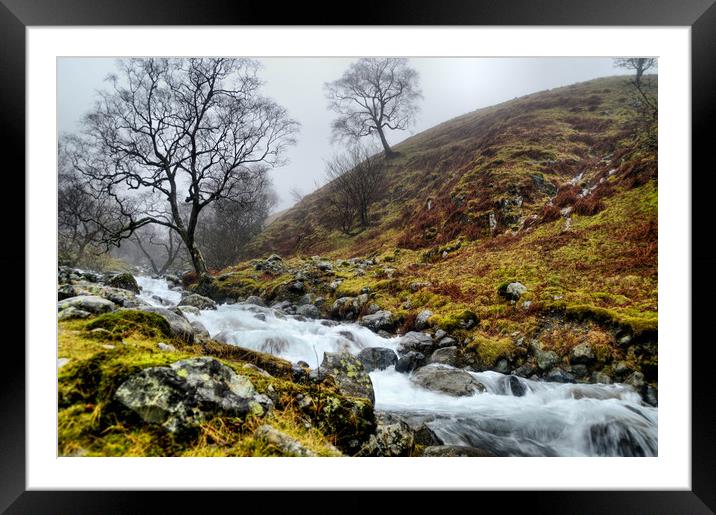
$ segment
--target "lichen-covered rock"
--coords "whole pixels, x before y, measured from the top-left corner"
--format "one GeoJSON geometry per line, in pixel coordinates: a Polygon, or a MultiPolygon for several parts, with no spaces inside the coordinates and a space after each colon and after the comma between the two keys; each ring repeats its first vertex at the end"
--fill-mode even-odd
{"type": "Polygon", "coordinates": [[[326,352],[319,368],[319,375],[324,376],[329,375],[333,377],[341,394],[348,396],[367,398],[374,404],[375,398],[372,382],[361,361],[352,355],[346,352],[338,353],[330,353],[326,352]]]}
{"type": "Polygon", "coordinates": [[[432,349],[434,345],[431,335],[421,332],[411,331],[402,336],[398,344],[397,351],[400,355],[406,354],[407,352],[414,351],[420,352],[424,354],[429,353],[432,349]]]}
{"type": "Polygon", "coordinates": [[[122,273],[113,276],[106,281],[107,285],[113,287],[131,291],[137,294],[140,293],[139,287],[133,275],[129,273],[122,273]]]}
{"type": "Polygon", "coordinates": [[[453,367],[458,366],[458,348],[454,346],[437,349],[432,354],[428,359],[428,363],[435,363],[448,365],[453,367]]]}
{"type": "Polygon", "coordinates": [[[188,321],[182,316],[168,309],[159,307],[149,306],[142,306],[137,310],[158,314],[168,322],[172,335],[173,336],[182,340],[190,343],[194,341],[194,329],[188,321]]]}
{"type": "Polygon", "coordinates": [[[249,379],[236,373],[212,357],[200,357],[178,361],[167,367],[151,367],[136,373],[119,386],[114,398],[127,408],[138,414],[145,422],[160,424],[169,431],[175,433],[184,433],[193,429],[213,416],[219,415],[243,418],[250,414],[261,416],[267,413],[272,407],[272,403],[266,395],[257,394],[253,385],[249,379]]]}
{"type": "Polygon", "coordinates": [[[369,440],[357,455],[361,456],[394,457],[399,457],[410,456],[414,446],[414,439],[413,432],[410,426],[398,416],[386,413],[376,413],[377,425],[376,434],[370,436],[369,440]]]}
{"type": "Polygon", "coordinates": [[[372,314],[366,315],[360,320],[360,324],[376,332],[380,330],[390,331],[395,325],[395,321],[390,311],[384,310],[380,310],[372,314]]]}
{"type": "Polygon", "coordinates": [[[577,345],[570,351],[570,363],[575,364],[588,364],[592,362],[596,359],[592,346],[589,342],[584,342],[577,345]]]}
{"type": "Polygon", "coordinates": [[[147,303],[136,297],[136,294],[132,291],[125,289],[102,285],[84,281],[74,284],[70,284],[64,285],[58,288],[58,299],[61,300],[76,296],[96,296],[101,297],[112,302],[118,306],[129,308],[145,305],[147,303]]]}
{"type": "Polygon", "coordinates": [[[267,424],[264,424],[256,429],[254,435],[259,438],[263,439],[268,443],[280,451],[284,456],[309,457],[313,457],[317,455],[299,442],[282,432],[267,424]]]}
{"type": "Polygon", "coordinates": [[[362,362],[364,367],[367,372],[371,372],[375,370],[382,370],[394,365],[398,362],[398,357],[392,349],[379,347],[369,347],[362,350],[356,357],[362,362]]]}
{"type": "Polygon", "coordinates": [[[429,310],[422,310],[416,317],[414,324],[415,330],[420,331],[429,328],[429,319],[433,316],[433,312],[429,310]]]}
{"type": "Polygon", "coordinates": [[[426,389],[445,393],[452,396],[468,396],[485,391],[485,386],[467,372],[463,370],[432,364],[421,368],[414,372],[410,377],[412,382],[426,389]]]}
{"type": "Polygon", "coordinates": [[[557,364],[561,361],[559,357],[555,352],[550,350],[546,351],[542,349],[540,343],[536,343],[532,345],[532,350],[538,367],[543,371],[547,371],[557,364]]]}
{"type": "Polygon", "coordinates": [[[331,315],[337,319],[355,320],[362,309],[370,300],[369,294],[364,293],[354,297],[341,297],[335,300],[331,308],[331,315]]]}
{"type": "Polygon", "coordinates": [[[215,302],[211,299],[195,293],[191,293],[182,297],[182,298],[178,305],[181,306],[191,306],[196,308],[200,310],[216,310],[217,307],[215,302]]]}
{"type": "Polygon", "coordinates": [[[527,292],[527,287],[519,282],[512,282],[505,285],[501,286],[498,291],[501,296],[507,300],[516,301],[525,293],[527,292]]]}
{"type": "Polygon", "coordinates": [[[58,313],[58,320],[83,319],[91,317],[92,313],[89,312],[82,309],[77,308],[73,306],[69,306],[64,309],[58,313]]]}
{"type": "Polygon", "coordinates": [[[81,296],[71,297],[58,302],[58,311],[61,312],[69,308],[73,308],[94,314],[99,314],[113,311],[117,308],[116,304],[111,301],[101,297],[93,295],[79,295],[81,296]]]}

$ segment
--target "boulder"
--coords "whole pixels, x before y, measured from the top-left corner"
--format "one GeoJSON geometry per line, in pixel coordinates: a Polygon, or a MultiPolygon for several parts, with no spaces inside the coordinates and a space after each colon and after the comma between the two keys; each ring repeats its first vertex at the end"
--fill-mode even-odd
{"type": "Polygon", "coordinates": [[[414,439],[414,443],[418,445],[427,446],[434,446],[441,445],[444,443],[436,434],[432,429],[425,424],[421,424],[420,426],[414,429],[413,433],[414,439]]]}
{"type": "Polygon", "coordinates": [[[456,346],[458,342],[457,341],[457,340],[451,337],[447,336],[445,336],[438,341],[437,345],[439,348],[446,347],[456,346]]]}
{"type": "Polygon", "coordinates": [[[588,342],[584,342],[575,346],[570,352],[570,363],[575,364],[589,364],[593,362],[596,358],[592,345],[588,342]]]}
{"type": "Polygon", "coordinates": [[[81,319],[92,317],[92,313],[72,306],[69,307],[67,307],[58,313],[58,320],[81,319]]]}
{"type": "Polygon", "coordinates": [[[214,358],[208,357],[200,357],[178,361],[167,367],[153,367],[147,368],[133,375],[118,387],[114,398],[127,408],[140,416],[145,422],[159,424],[172,433],[184,433],[195,429],[198,425],[214,416],[220,415],[243,418],[249,414],[260,416],[266,414],[272,407],[272,402],[264,395],[257,394],[253,385],[248,378],[237,374],[214,358]]]}
{"type": "Polygon", "coordinates": [[[366,398],[375,404],[375,397],[372,382],[361,361],[354,356],[347,352],[335,353],[326,352],[318,371],[321,376],[329,375],[333,377],[341,394],[348,396],[366,398]]]}
{"type": "Polygon", "coordinates": [[[575,376],[565,371],[559,367],[554,367],[546,374],[545,379],[550,382],[571,383],[575,381],[575,376]]]}
{"type": "Polygon", "coordinates": [[[296,308],[296,314],[303,316],[307,318],[316,319],[320,318],[320,311],[315,305],[311,304],[302,304],[296,308]]]}
{"type": "Polygon", "coordinates": [[[481,393],[486,390],[485,386],[466,371],[434,364],[430,364],[417,370],[412,374],[410,378],[412,382],[428,390],[437,391],[453,396],[469,396],[477,393],[481,393]]]}
{"type": "Polygon", "coordinates": [[[428,363],[435,363],[449,365],[454,367],[458,365],[458,348],[454,346],[437,349],[428,359],[428,363]]]}
{"type": "Polygon", "coordinates": [[[118,306],[130,308],[148,304],[142,300],[137,298],[134,292],[124,289],[86,282],[81,282],[71,285],[64,285],[58,289],[58,299],[65,299],[76,296],[96,296],[101,297],[112,302],[118,306]]]}
{"type": "Polygon", "coordinates": [[[557,364],[561,361],[558,355],[553,351],[545,351],[541,350],[538,346],[534,346],[533,350],[538,367],[543,371],[547,371],[557,364]]]}
{"type": "Polygon", "coordinates": [[[216,310],[217,308],[216,302],[209,298],[195,293],[190,293],[190,294],[183,296],[181,300],[178,305],[181,306],[191,306],[196,308],[200,310],[216,310]]]}
{"type": "Polygon", "coordinates": [[[352,320],[356,319],[359,314],[362,310],[363,306],[369,302],[369,294],[362,294],[355,297],[341,297],[335,300],[331,308],[331,315],[334,317],[339,319],[352,320]]]}
{"type": "Polygon", "coordinates": [[[519,380],[517,376],[511,375],[509,378],[509,384],[510,390],[513,396],[519,397],[524,396],[527,391],[527,388],[523,382],[519,380]]]}
{"type": "Polygon", "coordinates": [[[136,308],[141,311],[155,313],[163,317],[169,324],[172,335],[173,336],[190,343],[194,341],[194,329],[184,316],[178,314],[166,308],[150,306],[144,306],[136,308]]]}
{"type": "Polygon", "coordinates": [[[369,347],[364,349],[357,355],[357,359],[361,361],[367,373],[376,370],[380,370],[385,369],[396,364],[398,360],[398,357],[392,349],[379,347],[369,347]]]}
{"type": "Polygon", "coordinates": [[[386,310],[380,310],[373,314],[366,315],[361,319],[360,324],[376,332],[380,330],[390,330],[396,325],[391,312],[386,310]]]}
{"type": "Polygon", "coordinates": [[[425,448],[422,455],[425,457],[494,457],[493,454],[485,450],[468,446],[446,445],[441,445],[437,446],[431,446],[425,448]]]}
{"type": "Polygon", "coordinates": [[[200,310],[194,306],[180,305],[176,307],[178,308],[178,310],[182,312],[185,317],[188,313],[193,315],[198,316],[200,315],[200,310]]]}
{"type": "Polygon", "coordinates": [[[167,352],[176,352],[177,350],[174,346],[170,344],[166,344],[165,342],[159,342],[158,341],[157,346],[160,350],[167,352]]]}
{"type": "Polygon", "coordinates": [[[362,456],[389,457],[401,457],[410,456],[414,445],[414,438],[413,433],[409,425],[398,416],[386,413],[376,413],[377,426],[375,435],[371,435],[368,441],[357,455],[362,456]]]}
{"type": "Polygon", "coordinates": [[[433,339],[429,334],[415,331],[410,331],[400,338],[397,349],[398,354],[402,355],[411,351],[415,351],[423,353],[429,353],[433,347],[433,339]]]}
{"type": "Polygon", "coordinates": [[[189,323],[194,331],[194,341],[198,343],[204,343],[210,339],[210,334],[206,328],[200,321],[194,321],[189,323]]]}
{"type": "Polygon", "coordinates": [[[511,282],[507,284],[502,286],[498,290],[498,292],[504,299],[512,301],[517,301],[523,294],[527,292],[527,288],[522,283],[518,282],[511,282]]]}
{"type": "Polygon", "coordinates": [[[410,373],[423,363],[425,357],[422,353],[415,351],[410,351],[400,357],[396,363],[395,368],[397,372],[404,373],[410,373]]]}
{"type": "Polygon", "coordinates": [[[137,294],[140,293],[140,289],[133,275],[129,273],[122,273],[113,276],[106,281],[106,285],[113,287],[131,291],[137,294]]]}
{"type": "Polygon", "coordinates": [[[429,318],[433,316],[433,312],[429,310],[422,310],[416,317],[414,324],[415,330],[420,331],[429,328],[429,322],[428,324],[429,318]]]}
{"type": "Polygon", "coordinates": [[[305,446],[286,434],[267,424],[258,427],[253,435],[264,440],[270,445],[279,450],[283,456],[309,457],[313,457],[317,455],[305,446]]]}
{"type": "Polygon", "coordinates": [[[265,305],[264,300],[259,297],[254,295],[250,295],[252,296],[247,297],[245,301],[243,301],[247,304],[251,304],[260,306],[265,307],[265,305]]]}
{"type": "Polygon", "coordinates": [[[637,392],[641,393],[646,385],[644,375],[640,372],[636,371],[631,374],[624,382],[629,385],[633,387],[637,392]]]}
{"type": "Polygon", "coordinates": [[[494,366],[491,369],[495,371],[504,374],[508,374],[510,371],[510,367],[509,362],[504,358],[500,358],[502,359],[498,359],[494,366]]]}
{"type": "Polygon", "coordinates": [[[82,296],[71,297],[58,302],[58,311],[61,312],[69,308],[74,308],[78,310],[95,314],[99,314],[113,311],[118,308],[115,303],[102,297],[91,295],[80,295],[82,296]]]}
{"type": "Polygon", "coordinates": [[[612,380],[609,375],[602,371],[596,371],[592,374],[591,381],[592,383],[601,384],[611,384],[612,380]]]}

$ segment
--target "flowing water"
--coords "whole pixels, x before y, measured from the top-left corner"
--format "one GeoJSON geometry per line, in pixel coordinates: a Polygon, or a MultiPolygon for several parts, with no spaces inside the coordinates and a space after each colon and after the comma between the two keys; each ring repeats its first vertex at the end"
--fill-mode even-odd
{"type": "MultiPolygon", "coordinates": [[[[377,410],[398,413],[414,427],[424,423],[444,444],[473,446],[488,450],[499,456],[655,456],[657,452],[657,409],[644,404],[639,396],[630,386],[618,384],[561,384],[517,378],[525,393],[521,396],[513,395],[509,376],[492,371],[472,373],[486,388],[486,392],[467,397],[454,397],[421,388],[410,381],[409,375],[400,373],[391,368],[369,374],[374,386],[377,410]]],[[[294,362],[302,360],[315,369],[325,353],[345,350],[354,354],[367,347],[396,348],[399,338],[383,338],[360,325],[322,320],[300,320],[268,308],[239,303],[220,305],[217,310],[202,310],[198,316],[187,314],[188,319],[200,321],[213,337],[221,333],[224,341],[280,356],[294,362]]],[[[182,293],[169,289],[165,280],[137,277],[142,290],[141,298],[154,305],[177,304],[182,293]]]]}

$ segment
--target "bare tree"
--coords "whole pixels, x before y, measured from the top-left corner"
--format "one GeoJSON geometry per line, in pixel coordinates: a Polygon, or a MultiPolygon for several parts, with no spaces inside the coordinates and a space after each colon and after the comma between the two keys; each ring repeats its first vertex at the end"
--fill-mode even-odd
{"type": "Polygon", "coordinates": [[[339,80],[324,84],[329,103],[329,108],[340,115],[332,123],[333,140],[357,140],[363,137],[377,134],[383,147],[386,157],[390,157],[393,153],[385,137],[385,129],[404,130],[412,123],[418,110],[417,100],[423,97],[418,85],[419,78],[417,71],[409,67],[405,58],[363,58],[352,64],[339,80]]]}
{"type": "Polygon", "coordinates": [[[334,156],[326,165],[326,178],[328,182],[330,204],[337,214],[337,218],[343,231],[349,233],[352,227],[353,221],[356,216],[361,227],[366,228],[371,220],[369,214],[371,205],[377,200],[384,189],[386,180],[384,162],[376,148],[356,145],[343,154],[334,156]]]}
{"type": "Polygon", "coordinates": [[[150,267],[155,275],[163,275],[173,268],[181,269],[182,253],[186,257],[186,250],[181,240],[172,229],[166,228],[162,233],[156,225],[148,225],[134,232],[130,240],[141,254],[150,267]]]}
{"type": "Polygon", "coordinates": [[[617,66],[622,68],[634,70],[635,74],[634,82],[637,87],[640,87],[642,77],[645,72],[655,67],[657,63],[656,58],[615,58],[613,63],[617,66]]]}
{"type": "Polygon", "coordinates": [[[207,267],[195,237],[200,214],[207,206],[222,199],[242,203],[249,203],[257,178],[266,174],[270,167],[282,164],[285,147],[293,143],[298,124],[287,116],[285,109],[259,93],[262,83],[257,76],[258,63],[248,59],[211,58],[173,59],[152,59],[119,60],[119,74],[110,76],[111,90],[102,92],[94,109],[84,117],[82,133],[73,138],[73,166],[88,178],[94,189],[117,204],[124,218],[105,226],[112,242],[116,244],[139,228],[153,223],[174,230],[187,248],[197,275],[207,275],[207,267]]]}

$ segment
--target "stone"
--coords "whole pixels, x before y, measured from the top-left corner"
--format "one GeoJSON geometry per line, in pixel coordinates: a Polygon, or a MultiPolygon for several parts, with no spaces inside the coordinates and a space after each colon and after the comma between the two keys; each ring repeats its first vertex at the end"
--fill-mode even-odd
{"type": "Polygon", "coordinates": [[[128,273],[122,273],[109,278],[106,282],[107,285],[112,287],[119,288],[131,291],[137,294],[140,293],[140,289],[135,279],[132,274],[128,273]]]}
{"type": "Polygon", "coordinates": [[[166,308],[149,306],[137,308],[141,311],[155,313],[163,317],[169,324],[172,336],[173,336],[187,342],[192,343],[194,340],[194,329],[188,321],[182,316],[166,308]]]}
{"type": "Polygon", "coordinates": [[[91,295],[80,295],[82,296],[71,297],[58,302],[58,311],[60,312],[71,307],[76,309],[94,314],[100,314],[116,310],[117,308],[115,303],[102,297],[91,295]]]}
{"type": "Polygon", "coordinates": [[[498,359],[492,369],[493,370],[498,373],[505,374],[509,373],[510,369],[509,362],[504,358],[500,358],[502,359],[498,359]]]}
{"type": "Polygon", "coordinates": [[[511,282],[504,287],[504,290],[500,289],[500,293],[506,300],[517,301],[525,293],[527,292],[527,287],[519,282],[511,282]]]}
{"type": "Polygon", "coordinates": [[[360,324],[376,332],[380,330],[390,330],[394,327],[395,323],[391,312],[386,310],[380,310],[373,314],[366,315],[360,320],[360,324]]]}
{"type": "Polygon", "coordinates": [[[199,321],[191,321],[190,324],[194,332],[194,341],[198,343],[202,343],[208,341],[210,338],[210,333],[203,324],[199,321]]]}
{"type": "Polygon", "coordinates": [[[80,296],[95,296],[103,298],[112,302],[118,306],[130,308],[148,304],[144,301],[137,298],[135,293],[129,290],[98,284],[83,282],[63,286],[58,289],[58,299],[63,300],[71,297],[80,296]]]}
{"type": "Polygon", "coordinates": [[[545,377],[546,380],[550,382],[569,383],[574,382],[575,378],[572,374],[565,371],[559,367],[554,367],[549,371],[545,377]]]}
{"type": "Polygon", "coordinates": [[[446,445],[441,445],[437,446],[430,446],[425,448],[422,455],[425,457],[494,457],[493,454],[485,450],[468,446],[446,445]]]}
{"type": "Polygon", "coordinates": [[[518,377],[512,374],[509,378],[509,384],[510,390],[513,396],[520,397],[525,395],[528,389],[524,383],[518,379],[518,377]]]}
{"type": "Polygon", "coordinates": [[[58,320],[83,319],[91,317],[93,313],[71,306],[64,309],[58,313],[58,320]]]}
{"type": "Polygon", "coordinates": [[[254,295],[250,295],[252,296],[247,297],[245,301],[246,304],[251,304],[260,306],[265,307],[265,304],[262,298],[254,295]]]}
{"type": "Polygon", "coordinates": [[[485,386],[467,372],[463,370],[432,364],[416,370],[410,377],[412,382],[426,389],[434,391],[439,391],[455,397],[464,396],[469,396],[477,393],[481,393],[486,390],[485,386]]]}
{"type": "Polygon", "coordinates": [[[623,361],[618,361],[613,367],[613,371],[614,375],[620,378],[628,376],[632,371],[631,367],[629,366],[627,362],[623,361]]]}
{"type": "Polygon", "coordinates": [[[444,443],[436,434],[436,433],[425,424],[421,424],[418,428],[414,429],[413,435],[415,444],[425,446],[434,446],[441,445],[444,443]]]}
{"type": "Polygon", "coordinates": [[[414,324],[414,328],[419,331],[429,328],[429,319],[433,316],[433,312],[429,310],[422,310],[416,317],[414,324]]]}
{"type": "Polygon", "coordinates": [[[316,267],[320,270],[325,272],[329,272],[333,271],[333,266],[330,262],[326,261],[319,261],[316,265],[316,267]]]}
{"type": "Polygon", "coordinates": [[[399,417],[395,415],[384,413],[378,413],[376,416],[377,423],[376,434],[370,436],[368,441],[359,451],[358,456],[395,457],[401,457],[410,456],[414,445],[414,439],[413,432],[408,424],[399,417]]]}
{"type": "Polygon", "coordinates": [[[541,350],[538,346],[534,346],[533,350],[538,367],[543,371],[547,371],[557,364],[561,361],[558,355],[553,351],[545,351],[541,350]]]}
{"type": "Polygon", "coordinates": [[[429,334],[415,331],[410,331],[401,337],[397,347],[397,351],[399,355],[405,354],[410,351],[417,351],[423,353],[429,352],[433,346],[433,339],[429,334]]]}
{"type": "Polygon", "coordinates": [[[512,373],[515,375],[520,377],[527,378],[531,376],[535,373],[535,368],[531,363],[526,363],[516,368],[512,373]]]}
{"type": "Polygon", "coordinates": [[[311,304],[304,304],[296,307],[296,313],[307,318],[316,319],[320,318],[321,314],[319,309],[315,305],[311,304]]]}
{"type": "Polygon", "coordinates": [[[159,424],[172,433],[182,434],[195,430],[197,426],[214,416],[226,416],[243,418],[250,414],[261,417],[272,408],[272,403],[266,395],[257,394],[253,385],[249,379],[234,372],[230,368],[211,357],[200,357],[178,361],[167,367],[152,367],[144,369],[133,375],[118,387],[114,398],[127,408],[138,414],[145,422],[159,424]]]}
{"type": "Polygon", "coordinates": [[[442,329],[438,329],[435,333],[434,337],[435,337],[436,340],[439,340],[447,336],[447,332],[442,329]]]}
{"type": "Polygon", "coordinates": [[[416,369],[417,367],[421,365],[425,358],[424,354],[416,351],[410,351],[400,357],[396,363],[395,368],[397,372],[404,373],[409,373],[416,369]]]}
{"type": "Polygon", "coordinates": [[[654,386],[648,385],[645,390],[643,398],[646,403],[654,407],[658,407],[658,390],[654,386]]]}
{"type": "Polygon", "coordinates": [[[611,384],[612,382],[611,377],[607,374],[603,372],[599,371],[595,371],[592,375],[591,382],[597,384],[611,384]]]}
{"type": "Polygon", "coordinates": [[[438,341],[437,345],[439,348],[446,347],[456,346],[458,342],[457,341],[457,340],[449,336],[447,336],[442,338],[438,341]]]}
{"type": "Polygon", "coordinates": [[[432,354],[428,359],[428,363],[436,363],[448,365],[455,367],[458,363],[458,348],[454,346],[437,349],[432,354]]]}
{"type": "Polygon", "coordinates": [[[196,308],[200,310],[216,310],[217,306],[216,302],[209,298],[195,293],[191,293],[183,297],[182,298],[178,305],[181,306],[191,306],[196,308]]]}
{"type": "Polygon", "coordinates": [[[176,307],[185,316],[189,314],[196,316],[200,316],[200,311],[197,307],[184,305],[180,305],[176,307]]]}
{"type": "Polygon", "coordinates": [[[70,360],[69,358],[58,358],[57,361],[57,367],[58,369],[61,368],[71,361],[70,360]]]}
{"type": "Polygon", "coordinates": [[[382,370],[395,365],[398,360],[398,356],[392,349],[379,347],[369,347],[364,349],[357,355],[357,359],[361,361],[367,373],[369,373],[375,370],[382,370]]]}
{"type": "Polygon", "coordinates": [[[253,435],[264,440],[270,445],[276,448],[283,456],[309,457],[313,457],[317,455],[302,444],[286,434],[267,424],[258,427],[253,435]]]}
{"type": "Polygon", "coordinates": [[[592,345],[588,342],[584,342],[575,346],[570,352],[570,363],[575,364],[589,364],[595,361],[596,357],[593,350],[592,345]]]}
{"type": "Polygon", "coordinates": [[[168,352],[176,352],[177,349],[172,345],[171,344],[167,344],[163,342],[157,342],[157,347],[161,350],[168,352]]]}
{"type": "Polygon", "coordinates": [[[587,366],[583,364],[577,364],[571,366],[571,371],[574,376],[578,378],[583,378],[588,376],[589,374],[589,370],[587,366]]]}
{"type": "Polygon", "coordinates": [[[644,388],[645,388],[646,384],[644,376],[641,372],[636,371],[631,374],[625,381],[625,383],[633,387],[636,391],[641,393],[644,388]]]}
{"type": "Polygon", "coordinates": [[[341,394],[348,396],[355,397],[368,398],[374,405],[375,397],[372,382],[361,361],[354,356],[347,352],[335,353],[325,352],[318,371],[321,376],[329,375],[333,377],[341,394]]]}

